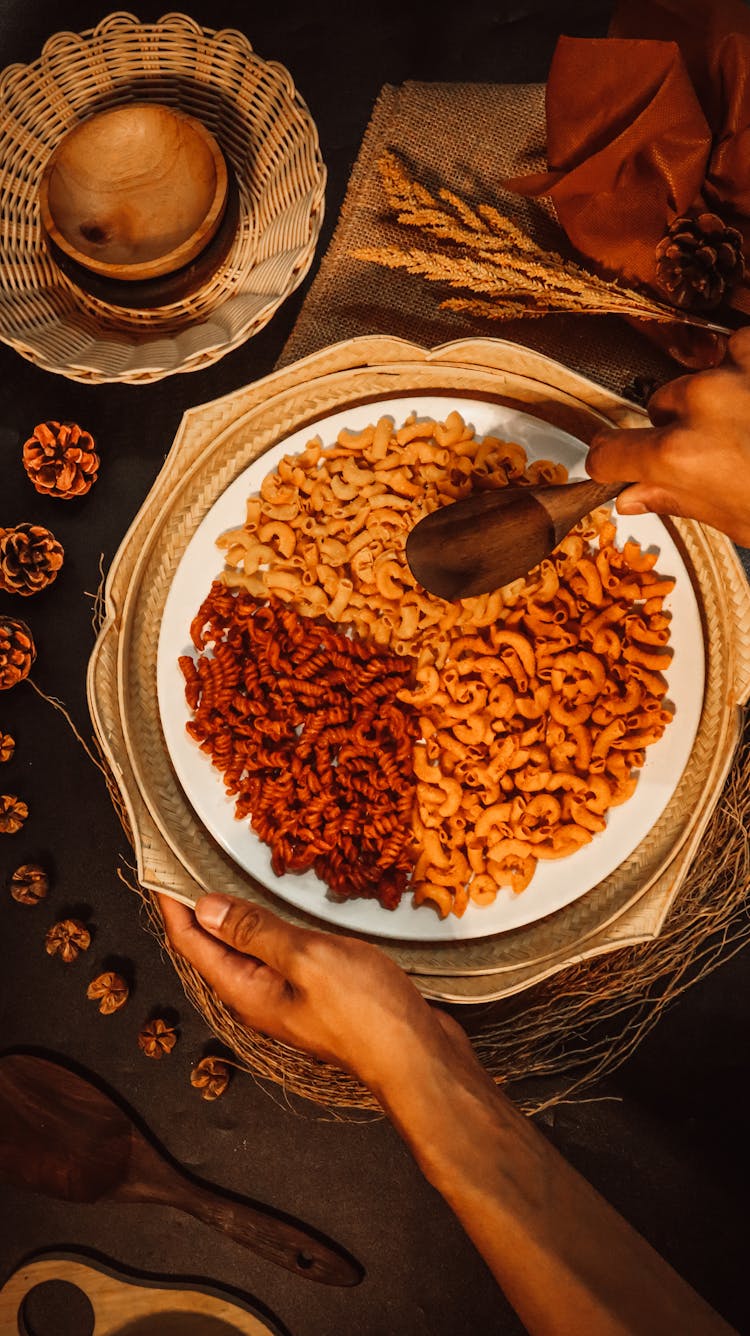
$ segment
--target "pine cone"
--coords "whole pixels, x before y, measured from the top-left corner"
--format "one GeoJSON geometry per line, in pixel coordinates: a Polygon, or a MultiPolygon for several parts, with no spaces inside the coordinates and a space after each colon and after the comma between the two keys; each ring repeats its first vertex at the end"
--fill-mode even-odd
{"type": "Polygon", "coordinates": [[[28,805],[14,794],[0,794],[0,834],[15,834],[21,829],[28,816],[28,805]]]}
{"type": "Polygon", "coordinates": [[[19,619],[0,616],[0,690],[9,689],[26,678],[36,657],[36,650],[30,630],[26,624],[19,619]]]}
{"type": "Polygon", "coordinates": [[[98,1011],[104,1015],[112,1014],[124,1006],[128,999],[129,993],[128,985],[120,975],[109,970],[95,978],[89,985],[87,989],[87,999],[99,1001],[98,1011]]]}
{"type": "Polygon", "coordinates": [[[13,528],[0,531],[0,590],[27,596],[43,589],[54,581],[63,563],[64,555],[62,546],[50,531],[42,526],[23,523],[13,528]]]}
{"type": "Polygon", "coordinates": [[[0,763],[6,763],[12,760],[15,750],[15,742],[12,736],[6,733],[0,733],[0,763]]]}
{"type": "Polygon", "coordinates": [[[202,1098],[208,1101],[212,1101],[218,1098],[225,1092],[230,1080],[230,1073],[228,1064],[221,1059],[213,1056],[206,1056],[200,1060],[190,1073],[190,1084],[201,1091],[202,1098]]]}
{"type": "Polygon", "coordinates": [[[23,465],[37,492],[65,499],[69,499],[86,494],[96,480],[100,463],[99,457],[95,450],[93,437],[74,423],[62,423],[52,420],[36,425],[32,436],[23,445],[23,465]]]}
{"type": "Polygon", "coordinates": [[[142,1027],[138,1037],[138,1042],[141,1049],[148,1058],[160,1059],[166,1054],[170,1053],[177,1041],[177,1033],[175,1027],[170,1025],[163,1018],[155,1018],[142,1027]]]}
{"type": "Polygon", "coordinates": [[[45,949],[49,955],[59,954],[64,963],[72,963],[77,957],[81,951],[85,951],[89,948],[91,940],[90,932],[83,923],[72,919],[65,919],[53,925],[46,934],[45,941],[45,949]]]}
{"type": "Polygon", "coordinates": [[[678,307],[707,310],[718,307],[744,277],[745,265],[742,247],[743,239],[739,231],[726,225],[716,214],[705,212],[695,216],[685,215],[675,219],[656,249],[656,271],[658,281],[671,302],[678,307]]]}
{"type": "Polygon", "coordinates": [[[17,868],[10,878],[10,892],[13,899],[22,904],[35,905],[47,896],[49,888],[49,880],[46,871],[37,864],[24,864],[17,868]]]}

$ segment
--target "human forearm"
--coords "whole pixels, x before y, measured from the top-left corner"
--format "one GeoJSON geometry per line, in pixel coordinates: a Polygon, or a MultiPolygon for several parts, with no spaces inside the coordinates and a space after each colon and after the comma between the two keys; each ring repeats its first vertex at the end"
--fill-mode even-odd
{"type": "Polygon", "coordinates": [[[408,1085],[380,1093],[387,1111],[428,1178],[457,1215],[532,1336],[673,1336],[677,1332],[700,1336],[725,1336],[731,1329],[599,1195],[511,1105],[467,1053],[446,1065],[445,1056],[421,1051],[410,1056],[408,1085]]]}
{"type": "Polygon", "coordinates": [[[284,923],[264,908],[219,896],[209,896],[197,906],[197,922],[184,907],[165,900],[163,911],[173,945],[195,965],[245,1023],[356,1073],[376,1094],[428,1178],[453,1209],[533,1336],[725,1336],[729,1329],[555,1151],[533,1125],[513,1108],[486,1074],[459,1024],[429,1006],[406,977],[382,952],[364,942],[316,933],[284,923]]]}

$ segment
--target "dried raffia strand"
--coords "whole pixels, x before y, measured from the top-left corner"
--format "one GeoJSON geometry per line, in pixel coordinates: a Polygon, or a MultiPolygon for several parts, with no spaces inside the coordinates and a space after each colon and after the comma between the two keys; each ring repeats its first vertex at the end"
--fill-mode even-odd
{"type": "Polygon", "coordinates": [[[6,592],[23,596],[29,596],[44,589],[55,580],[64,560],[64,549],[52,532],[40,525],[23,523],[0,533],[0,589],[6,592]]]}
{"type": "Polygon", "coordinates": [[[0,763],[6,763],[11,761],[15,752],[15,741],[11,735],[7,733],[0,733],[0,763]]]}
{"type": "Polygon", "coordinates": [[[36,650],[31,632],[28,626],[19,619],[8,617],[0,617],[0,690],[8,690],[27,677],[36,657],[36,650]]]}
{"type": "Polygon", "coordinates": [[[128,1000],[129,988],[125,980],[117,972],[107,971],[93,979],[87,989],[87,999],[98,1002],[98,1010],[103,1015],[111,1015],[123,1007],[128,1000]]]}
{"type": "Polygon", "coordinates": [[[203,1100],[212,1101],[218,1098],[225,1092],[230,1080],[230,1070],[228,1064],[222,1059],[212,1056],[206,1056],[200,1060],[190,1073],[190,1081],[192,1086],[200,1090],[203,1100]]]}
{"type": "Polygon", "coordinates": [[[28,805],[15,794],[0,794],[0,834],[14,834],[21,830],[28,816],[28,805]]]}
{"type": "Polygon", "coordinates": [[[9,887],[12,898],[19,903],[29,905],[35,905],[47,896],[49,889],[49,879],[46,870],[37,864],[30,863],[19,866],[13,873],[11,877],[9,887]]]}
{"type": "Polygon", "coordinates": [[[385,153],[377,163],[389,205],[401,223],[446,243],[444,249],[389,246],[361,248],[353,252],[354,258],[409,272],[449,286],[481,294],[484,299],[447,299],[440,307],[494,319],[540,316],[554,312],[626,315],[650,320],[707,324],[627,286],[600,278],[553,251],[544,249],[493,206],[481,204],[474,209],[451,190],[441,189],[435,195],[410,178],[394,153],[385,153]]]}
{"type": "Polygon", "coordinates": [[[171,1052],[177,1041],[177,1033],[176,1028],[163,1019],[157,1017],[144,1024],[139,1033],[138,1038],[139,1047],[148,1058],[159,1059],[171,1052]]]}
{"type": "Polygon", "coordinates": [[[37,425],[23,447],[23,465],[30,480],[38,492],[63,499],[70,499],[86,494],[96,480],[100,463],[91,434],[74,423],[51,420],[37,425]]]}
{"type": "Polygon", "coordinates": [[[59,955],[64,963],[71,963],[76,960],[80,952],[86,951],[90,947],[91,936],[89,931],[84,924],[77,920],[71,919],[65,919],[54,924],[47,933],[45,939],[45,948],[48,955],[59,955]]]}

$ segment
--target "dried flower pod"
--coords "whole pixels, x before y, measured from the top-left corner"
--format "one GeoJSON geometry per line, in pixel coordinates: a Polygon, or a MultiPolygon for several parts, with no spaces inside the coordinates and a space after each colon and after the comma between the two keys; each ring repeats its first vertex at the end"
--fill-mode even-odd
{"type": "Polygon", "coordinates": [[[225,1092],[230,1080],[230,1070],[228,1064],[220,1058],[212,1056],[206,1056],[200,1060],[190,1073],[190,1084],[201,1091],[202,1098],[208,1101],[212,1101],[218,1098],[225,1092]]]}
{"type": "Polygon", "coordinates": [[[150,1058],[159,1059],[171,1052],[177,1041],[177,1029],[161,1018],[155,1018],[144,1024],[140,1031],[138,1038],[139,1046],[146,1056],[150,1058]]]}
{"type": "Polygon", "coordinates": [[[14,794],[0,794],[0,834],[14,834],[20,830],[28,816],[28,805],[14,794]]]}
{"type": "Polygon", "coordinates": [[[6,733],[0,733],[0,763],[4,763],[8,762],[12,759],[15,752],[15,741],[11,735],[6,733]]]}
{"type": "Polygon", "coordinates": [[[36,650],[31,632],[28,626],[19,619],[0,616],[0,690],[10,689],[28,676],[36,656],[36,650]]]}
{"type": "Polygon", "coordinates": [[[100,460],[95,450],[92,436],[75,423],[61,423],[51,419],[36,426],[32,435],[23,445],[23,465],[36,490],[41,493],[69,500],[87,493],[97,478],[100,460]]]}
{"type": "Polygon", "coordinates": [[[77,920],[65,919],[54,924],[47,933],[45,939],[45,949],[49,955],[59,954],[65,963],[72,963],[82,951],[86,951],[90,947],[91,936],[89,931],[84,924],[77,920]]]}
{"type": "Polygon", "coordinates": [[[10,881],[10,892],[13,899],[22,904],[34,905],[47,896],[49,888],[49,880],[46,870],[36,864],[30,863],[19,866],[12,875],[10,881]]]}
{"type": "Polygon", "coordinates": [[[40,591],[54,581],[63,563],[64,555],[63,547],[48,529],[40,525],[23,523],[0,533],[0,589],[12,593],[28,596],[40,591]]]}
{"type": "Polygon", "coordinates": [[[718,215],[708,212],[695,215],[684,215],[675,219],[656,249],[656,271],[658,282],[673,304],[684,309],[708,310],[719,306],[744,276],[743,239],[739,231],[726,225],[718,215]]]}
{"type": "Polygon", "coordinates": [[[92,980],[87,989],[87,999],[98,1001],[99,1005],[98,1009],[101,1014],[106,1015],[112,1014],[124,1006],[128,999],[129,989],[125,980],[118,973],[111,971],[106,971],[92,980]]]}

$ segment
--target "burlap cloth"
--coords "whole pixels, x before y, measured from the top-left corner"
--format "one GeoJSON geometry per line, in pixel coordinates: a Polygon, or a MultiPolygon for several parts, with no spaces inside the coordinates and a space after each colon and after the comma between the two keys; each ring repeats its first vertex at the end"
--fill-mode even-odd
{"type": "Polygon", "coordinates": [[[665,381],[682,370],[619,317],[559,315],[504,322],[467,317],[439,308],[448,291],[422,278],[354,259],[353,252],[363,246],[380,246],[404,240],[404,230],[385,218],[385,202],[376,163],[385,148],[397,152],[417,180],[430,187],[448,186],[471,203],[491,203],[547,247],[569,255],[566,238],[544,201],[530,200],[503,190],[497,182],[509,175],[546,168],[544,92],[543,84],[494,85],[409,82],[399,87],[385,86],[379,95],[352,174],[334,235],[280,359],[281,366],[340,340],[367,334],[386,334],[411,340],[428,347],[463,337],[493,336],[524,344],[560,361],[620,394],[635,376],[665,381]]]}

